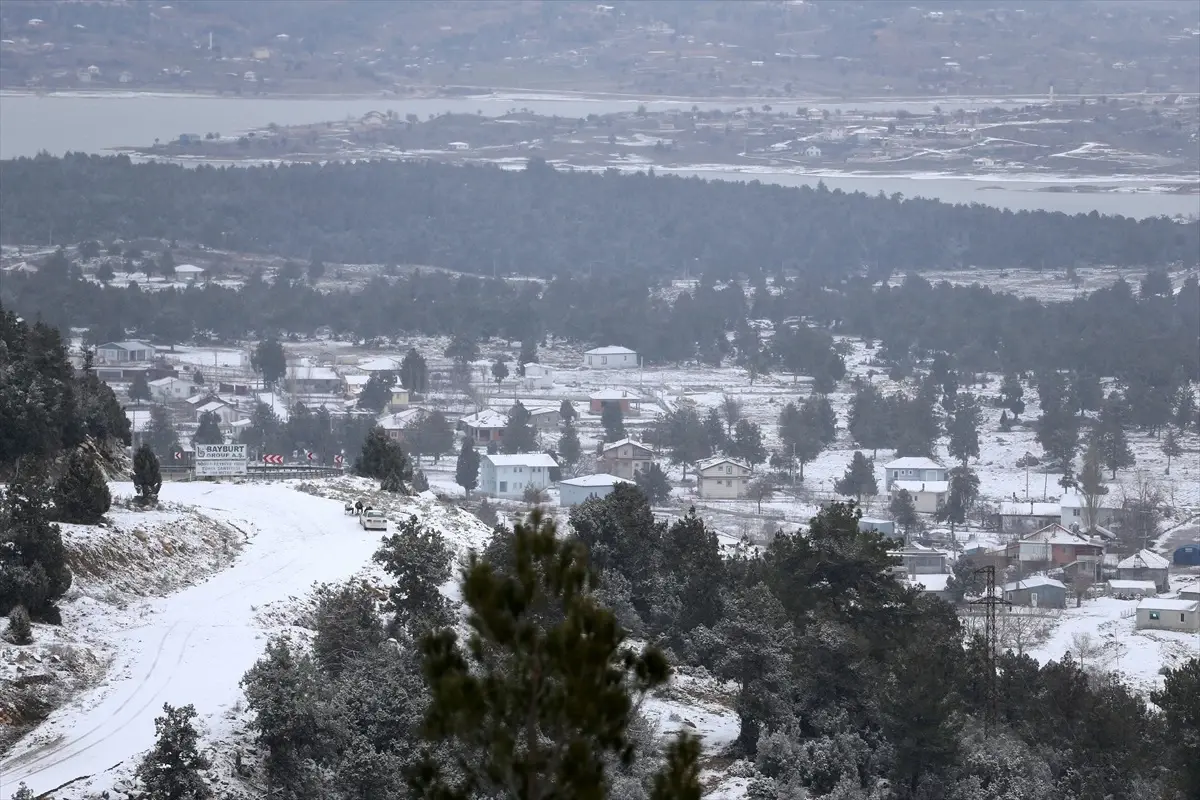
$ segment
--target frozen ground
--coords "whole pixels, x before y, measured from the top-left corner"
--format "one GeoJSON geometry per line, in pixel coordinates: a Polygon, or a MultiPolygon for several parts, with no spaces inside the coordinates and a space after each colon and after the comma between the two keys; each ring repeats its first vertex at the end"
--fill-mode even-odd
{"type": "Polygon", "coordinates": [[[315,581],[337,581],[355,572],[368,561],[378,542],[378,533],[367,533],[343,514],[341,504],[296,491],[289,485],[236,485],[201,483],[167,483],[162,490],[163,500],[197,506],[210,516],[229,521],[247,532],[250,538],[236,563],[207,581],[164,598],[146,600],[123,619],[111,621],[112,664],[102,684],[60,709],[10,751],[0,768],[8,785],[24,781],[38,794],[89,775],[91,790],[105,789],[120,774],[108,772],[153,744],[154,720],[164,702],[195,705],[210,732],[224,725],[222,714],[239,701],[238,681],[262,651],[268,633],[256,621],[256,609],[265,603],[302,593],[315,581]]]}
{"type": "MultiPolygon", "coordinates": [[[[1084,601],[1081,608],[1070,607],[1063,611],[1046,641],[1029,652],[1040,662],[1060,659],[1068,652],[1084,669],[1117,673],[1124,682],[1146,694],[1163,686],[1160,670],[1165,667],[1176,667],[1191,658],[1200,657],[1200,634],[1158,630],[1137,630],[1135,612],[1137,601],[1103,597],[1084,601]]],[[[1172,575],[1172,584],[1175,591],[1192,578],[1172,575]]]]}

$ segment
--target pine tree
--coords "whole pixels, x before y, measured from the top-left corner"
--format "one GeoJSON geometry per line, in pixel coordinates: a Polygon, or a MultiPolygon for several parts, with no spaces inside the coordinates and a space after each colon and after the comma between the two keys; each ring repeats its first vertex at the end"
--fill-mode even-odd
{"type": "Polygon", "coordinates": [[[313,653],[323,672],[335,678],[340,675],[355,658],[361,657],[385,640],[384,631],[376,606],[376,590],[364,582],[349,581],[321,595],[314,616],[314,625],[313,653]]]}
{"type": "Polygon", "coordinates": [[[965,524],[968,513],[975,503],[978,496],[980,481],[976,474],[965,466],[954,467],[949,472],[949,491],[947,501],[937,513],[936,518],[940,521],[948,521],[951,525],[952,535],[956,525],[965,524]]]}
{"type": "Polygon", "coordinates": [[[63,521],[84,524],[92,524],[99,521],[111,506],[111,495],[104,475],[93,456],[81,450],[76,450],[69,458],[65,468],[55,485],[54,500],[56,510],[63,521]]]}
{"type": "Polygon", "coordinates": [[[859,386],[851,400],[848,418],[848,429],[854,441],[863,448],[871,449],[875,459],[879,448],[892,446],[894,435],[890,424],[887,401],[873,385],[865,383],[859,386]]]}
{"type": "Polygon", "coordinates": [[[1125,432],[1125,415],[1121,398],[1114,392],[1105,402],[1097,419],[1095,430],[1097,441],[1105,466],[1112,471],[1112,478],[1115,479],[1117,470],[1134,465],[1135,458],[1125,432]]]}
{"type": "Polygon", "coordinates": [[[424,394],[428,391],[428,370],[426,362],[422,355],[414,348],[410,348],[401,363],[400,370],[401,383],[409,392],[415,395],[424,394]]]}
{"type": "Polygon", "coordinates": [[[948,431],[949,438],[948,449],[951,456],[958,459],[964,467],[970,458],[980,458],[979,427],[982,422],[982,412],[977,398],[971,393],[961,393],[956,395],[953,414],[948,431]]]}
{"type": "Polygon", "coordinates": [[[1165,474],[1169,476],[1172,458],[1177,458],[1182,455],[1182,448],[1179,443],[1174,429],[1168,428],[1165,434],[1161,445],[1163,453],[1167,458],[1166,470],[1165,474]]]}
{"type": "Polygon", "coordinates": [[[155,747],[143,758],[137,769],[137,776],[145,787],[148,800],[201,800],[212,796],[202,773],[212,765],[198,750],[199,736],[192,721],[197,715],[192,705],[176,708],[164,703],[164,715],[155,719],[156,737],[155,747]]]}
{"type": "Polygon", "coordinates": [[[274,338],[268,338],[257,343],[251,355],[251,367],[257,373],[261,374],[265,385],[272,386],[287,374],[287,362],[286,355],[280,342],[274,338]]]}
{"type": "Polygon", "coordinates": [[[776,491],[776,485],[770,476],[764,475],[750,481],[747,487],[747,495],[748,499],[755,501],[758,513],[762,514],[762,504],[764,500],[770,500],[774,495],[776,491]]]}
{"type": "Polygon", "coordinates": [[[722,422],[719,410],[714,407],[709,409],[702,423],[703,438],[707,445],[708,453],[728,453],[732,445],[722,422]]]}
{"type": "Polygon", "coordinates": [[[1079,418],[1068,410],[1060,408],[1053,408],[1043,411],[1036,424],[1036,437],[1051,465],[1060,470],[1068,469],[1078,451],[1079,441],[1079,418]]]}
{"type": "Polygon", "coordinates": [[[23,605],[17,605],[8,613],[8,623],[5,633],[7,640],[15,645],[21,646],[31,644],[33,640],[31,619],[29,613],[23,605]]]}
{"type": "Polygon", "coordinates": [[[521,402],[517,401],[509,410],[506,426],[503,433],[501,449],[505,453],[510,454],[535,452],[537,448],[537,434],[532,424],[531,415],[521,402]]]}
{"type": "Polygon", "coordinates": [[[11,800],[35,800],[35,795],[24,782],[21,782],[16,791],[12,796],[11,800]]]}
{"type": "Polygon", "coordinates": [[[159,461],[148,445],[144,444],[135,452],[133,463],[133,482],[139,501],[143,505],[150,505],[156,503],[162,483],[159,461]]]}
{"type": "Polygon", "coordinates": [[[662,503],[669,499],[671,494],[671,485],[665,473],[657,463],[651,463],[650,466],[638,472],[634,476],[636,485],[641,489],[651,503],[662,503]]]}
{"type": "Polygon", "coordinates": [[[222,444],[225,440],[220,428],[220,419],[216,412],[209,411],[201,414],[196,432],[193,436],[193,444],[222,444]]]}
{"type": "Polygon", "coordinates": [[[564,398],[561,402],[559,411],[561,420],[565,424],[569,424],[574,422],[578,415],[573,405],[569,399],[564,398]]]}
{"type": "Polygon", "coordinates": [[[145,372],[138,371],[135,375],[131,383],[128,391],[130,399],[136,402],[140,406],[143,401],[151,401],[152,395],[145,372]]]}
{"type": "Polygon", "coordinates": [[[1008,372],[1004,378],[1000,389],[1002,406],[1009,411],[1011,411],[1014,418],[1018,417],[1025,411],[1025,404],[1023,400],[1024,389],[1017,375],[1008,372]]]}
{"type": "Polygon", "coordinates": [[[820,430],[821,423],[814,405],[806,402],[802,409],[797,409],[794,404],[789,402],[780,414],[779,423],[779,436],[788,454],[792,455],[799,464],[799,480],[804,481],[804,466],[814,460],[821,452],[823,448],[820,430]]]}
{"type": "MultiPolygon", "coordinates": [[[[432,697],[426,719],[426,736],[445,758],[426,757],[414,779],[419,794],[449,799],[501,795],[525,800],[550,800],[555,797],[604,797],[612,756],[627,764],[636,756],[627,735],[635,699],[668,680],[669,667],[661,652],[649,647],[637,654],[624,645],[625,636],[611,612],[598,606],[592,596],[598,582],[586,565],[586,554],[578,541],[558,540],[553,522],[535,510],[526,522],[516,525],[512,537],[515,560],[511,569],[498,568],[473,553],[462,571],[462,595],[468,608],[471,633],[465,650],[452,628],[426,635],[421,648],[432,697]],[[554,610],[550,619],[538,609],[554,610]]],[[[669,766],[657,780],[660,798],[698,798],[694,759],[696,750],[684,740],[670,747],[669,766]],[[690,776],[674,787],[668,786],[672,774],[690,776]]]]}
{"type": "Polygon", "coordinates": [[[155,405],[150,408],[150,420],[143,438],[143,442],[148,445],[160,460],[171,459],[174,453],[179,450],[179,442],[166,408],[160,405],[155,405]]]}
{"type": "MultiPolygon", "coordinates": [[[[423,470],[418,469],[414,471],[412,479],[411,488],[414,493],[421,493],[429,490],[429,482],[423,470]]],[[[398,492],[403,490],[394,490],[398,492]]]]}
{"type": "Polygon", "coordinates": [[[358,395],[357,404],[359,408],[369,410],[376,413],[381,413],[391,403],[395,378],[391,371],[379,370],[372,373],[358,395]]]}
{"type": "Polygon", "coordinates": [[[889,505],[889,511],[896,523],[902,527],[907,537],[911,530],[919,525],[919,518],[912,495],[904,488],[894,493],[889,505]]]}
{"type": "Polygon", "coordinates": [[[496,382],[497,386],[509,376],[509,370],[506,361],[502,358],[498,357],[493,363],[491,367],[491,373],[493,378],[496,382]]]}
{"type": "Polygon", "coordinates": [[[390,486],[383,490],[394,492],[405,492],[405,487],[412,479],[412,467],[398,442],[392,441],[381,427],[376,426],[368,434],[355,464],[355,471],[359,476],[378,479],[390,486]]]}
{"type": "Polygon", "coordinates": [[[54,604],[71,584],[71,573],[67,563],[59,526],[50,523],[46,505],[50,491],[44,465],[28,457],[18,463],[7,487],[0,510],[0,614],[6,614],[17,605],[22,605],[36,618],[56,619],[54,604]]]}
{"type": "Polygon", "coordinates": [[[864,496],[873,496],[878,493],[878,489],[873,462],[867,459],[861,451],[856,451],[842,478],[835,483],[835,491],[842,495],[855,497],[856,501],[860,502],[864,496]]]}
{"type": "Polygon", "coordinates": [[[573,469],[578,463],[582,454],[580,441],[573,425],[569,422],[564,425],[563,431],[558,443],[558,452],[564,467],[569,470],[573,469]]]}
{"type": "Polygon", "coordinates": [[[999,430],[1002,432],[1010,432],[1012,428],[1012,423],[1008,416],[1007,411],[1003,411],[999,420],[999,430]]]}
{"type": "Polygon", "coordinates": [[[743,416],[743,404],[735,398],[725,394],[720,405],[720,412],[724,418],[726,427],[726,435],[731,437],[737,425],[743,416]]]}
{"type": "Polygon", "coordinates": [[[1195,395],[1190,385],[1186,384],[1180,386],[1175,397],[1174,418],[1175,424],[1181,432],[1188,430],[1197,419],[1197,408],[1195,395]]]}
{"type": "Polygon", "coordinates": [[[518,360],[518,373],[523,377],[525,374],[525,365],[532,363],[538,363],[538,353],[536,340],[532,339],[524,339],[521,344],[518,360]]]}
{"type": "Polygon", "coordinates": [[[601,423],[604,430],[605,442],[616,442],[626,437],[623,411],[619,403],[615,402],[604,403],[601,415],[601,423]]]}
{"type": "Polygon", "coordinates": [[[395,581],[389,589],[389,609],[395,613],[395,626],[414,634],[450,624],[451,616],[449,604],[439,588],[450,579],[452,553],[441,533],[420,523],[416,517],[410,517],[396,525],[395,532],[384,538],[373,558],[395,581]]]}
{"type": "Polygon", "coordinates": [[[480,462],[480,457],[473,444],[469,438],[463,438],[456,464],[455,475],[456,483],[463,488],[468,499],[470,493],[477,485],[480,462]]]}
{"type": "Polygon", "coordinates": [[[758,425],[746,419],[740,419],[736,425],[731,446],[731,455],[741,459],[753,466],[764,462],[768,456],[763,443],[761,430],[758,425]]]}

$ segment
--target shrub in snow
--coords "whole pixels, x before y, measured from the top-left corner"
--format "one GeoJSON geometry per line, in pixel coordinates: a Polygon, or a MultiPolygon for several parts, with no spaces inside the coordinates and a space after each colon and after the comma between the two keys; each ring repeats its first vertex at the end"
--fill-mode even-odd
{"type": "Polygon", "coordinates": [[[26,645],[32,643],[32,628],[29,614],[23,605],[18,605],[9,613],[6,637],[12,643],[18,645],[26,645]]]}
{"type": "Polygon", "coordinates": [[[143,505],[156,504],[162,482],[159,461],[150,448],[143,444],[135,454],[133,461],[133,483],[138,496],[138,502],[143,505]]]}
{"type": "Polygon", "coordinates": [[[429,484],[426,476],[423,470],[417,470],[414,474],[412,481],[412,490],[416,493],[427,491],[429,488],[429,484]]]}

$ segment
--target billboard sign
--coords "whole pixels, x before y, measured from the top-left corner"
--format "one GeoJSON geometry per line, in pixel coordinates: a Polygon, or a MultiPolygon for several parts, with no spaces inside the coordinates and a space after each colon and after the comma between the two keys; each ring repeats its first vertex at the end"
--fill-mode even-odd
{"type": "Polygon", "coordinates": [[[247,475],[247,444],[196,444],[195,449],[195,475],[199,477],[217,477],[243,475],[247,475]]]}

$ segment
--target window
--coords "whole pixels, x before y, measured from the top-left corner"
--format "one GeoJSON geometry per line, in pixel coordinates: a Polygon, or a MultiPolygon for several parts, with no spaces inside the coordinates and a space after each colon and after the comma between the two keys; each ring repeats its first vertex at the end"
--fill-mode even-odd
{"type": "Polygon", "coordinates": [[[1037,609],[1038,605],[1038,594],[1035,592],[1031,592],[1030,597],[1031,606],[1037,609]]]}
{"type": "Polygon", "coordinates": [[[607,364],[607,356],[602,356],[601,360],[602,362],[602,364],[607,364]]]}
{"type": "Polygon", "coordinates": [[[726,469],[726,474],[732,474],[732,466],[727,466],[726,469]]]}
{"type": "Polygon", "coordinates": [[[1180,622],[1182,623],[1186,622],[1185,615],[1186,614],[1181,612],[1180,615],[1180,622]]]}
{"type": "Polygon", "coordinates": [[[499,492],[504,494],[507,490],[507,482],[502,480],[499,484],[499,492]]]}
{"type": "Polygon", "coordinates": [[[1080,515],[1080,509],[1076,508],[1072,510],[1072,516],[1075,517],[1079,517],[1080,515]]]}
{"type": "Polygon", "coordinates": [[[725,483],[727,487],[731,487],[733,484],[732,480],[726,480],[725,483]]]}
{"type": "Polygon", "coordinates": [[[1149,611],[1149,619],[1156,621],[1160,619],[1160,613],[1157,611],[1149,611]]]}

